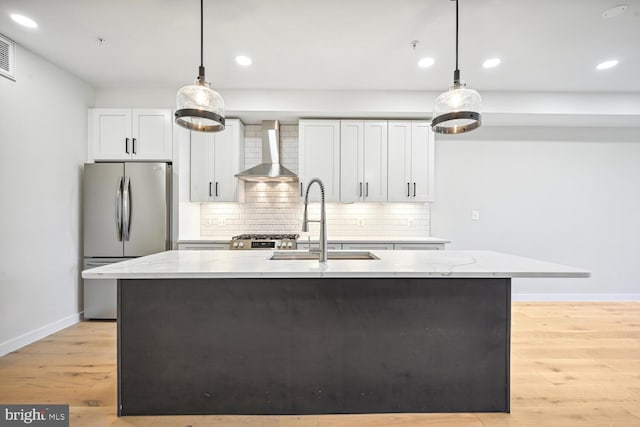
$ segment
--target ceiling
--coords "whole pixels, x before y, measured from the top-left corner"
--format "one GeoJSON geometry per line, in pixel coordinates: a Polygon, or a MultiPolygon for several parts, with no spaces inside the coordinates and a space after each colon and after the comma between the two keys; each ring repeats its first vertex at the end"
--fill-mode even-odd
{"type": "MultiPolygon", "coordinates": [[[[208,78],[216,89],[413,90],[441,91],[451,84],[454,66],[455,34],[455,4],[447,0],[205,0],[205,64],[208,78]],[[241,68],[233,59],[241,53],[254,59],[251,67],[241,68]],[[436,64],[426,69],[417,68],[417,61],[424,57],[433,57],[436,64]],[[420,41],[412,50],[411,40],[420,41]]],[[[476,90],[519,91],[640,92],[640,0],[460,0],[460,67],[463,80],[476,90]],[[601,16],[605,10],[622,3],[628,4],[627,11],[615,17],[606,19],[601,16]],[[619,59],[619,65],[611,70],[596,71],[595,64],[610,58],[619,59]],[[495,56],[502,58],[502,65],[493,69],[482,69],[482,61],[495,56]]],[[[195,0],[3,0],[0,4],[0,33],[77,75],[97,88],[124,87],[178,87],[194,81],[199,63],[199,2],[195,0]],[[19,26],[8,17],[9,13],[21,13],[38,21],[39,28],[32,30],[19,26]],[[102,46],[97,42],[98,36],[106,40],[102,46]]]]}

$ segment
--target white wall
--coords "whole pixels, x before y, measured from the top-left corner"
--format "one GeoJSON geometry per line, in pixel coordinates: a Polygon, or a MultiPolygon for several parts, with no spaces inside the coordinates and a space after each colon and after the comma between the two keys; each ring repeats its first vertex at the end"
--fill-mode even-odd
{"type": "Polygon", "coordinates": [[[451,239],[450,249],[491,249],[575,266],[590,270],[593,276],[588,279],[514,279],[514,299],[640,299],[640,271],[636,267],[640,256],[640,129],[588,128],[520,128],[483,128],[462,136],[436,136],[436,201],[432,206],[432,234],[451,239]],[[476,222],[471,219],[471,210],[478,210],[481,218],[476,222]]]}
{"type": "Polygon", "coordinates": [[[29,51],[18,46],[16,54],[16,82],[0,77],[0,198],[2,200],[0,230],[0,356],[78,321],[82,305],[79,271],[81,252],[81,172],[86,153],[87,125],[87,109],[93,103],[94,91],[88,84],[29,51]]]}

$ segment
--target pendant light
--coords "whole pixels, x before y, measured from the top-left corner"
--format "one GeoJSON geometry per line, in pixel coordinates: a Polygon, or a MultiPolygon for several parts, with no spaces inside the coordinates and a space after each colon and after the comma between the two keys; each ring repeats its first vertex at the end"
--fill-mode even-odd
{"type": "Polygon", "coordinates": [[[458,0],[455,0],[456,4],[456,68],[454,72],[454,82],[447,92],[440,94],[435,101],[434,114],[431,125],[433,132],[443,134],[457,134],[467,132],[480,127],[481,123],[481,98],[478,92],[472,89],[467,88],[465,83],[460,80],[460,71],[458,68],[458,0]]]}
{"type": "Polygon", "coordinates": [[[194,84],[182,87],[177,94],[177,110],[175,114],[175,120],[178,125],[191,130],[203,132],[218,132],[224,130],[225,126],[224,107],[224,103],[223,99],[219,93],[210,88],[210,83],[205,80],[205,69],[203,65],[203,0],[201,0],[201,29],[201,41],[199,74],[194,84]]]}

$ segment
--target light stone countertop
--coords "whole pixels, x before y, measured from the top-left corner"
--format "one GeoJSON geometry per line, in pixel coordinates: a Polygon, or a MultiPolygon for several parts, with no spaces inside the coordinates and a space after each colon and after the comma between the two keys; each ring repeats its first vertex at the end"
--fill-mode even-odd
{"type": "Polygon", "coordinates": [[[268,260],[274,251],[268,250],[240,251],[220,251],[184,250],[164,252],[83,271],[82,277],[90,279],[205,278],[274,278],[337,277],[346,278],[369,277],[455,277],[480,278],[542,277],[589,277],[590,273],[586,270],[539,260],[490,251],[376,251],[372,251],[380,260],[330,260],[324,265],[315,260],[268,260]]]}
{"type": "MultiPolygon", "coordinates": [[[[371,243],[375,242],[384,243],[435,243],[439,244],[444,243],[450,243],[450,240],[436,237],[424,236],[396,237],[357,236],[328,236],[327,241],[330,243],[338,242],[343,243],[371,243]]],[[[178,243],[228,243],[231,239],[231,235],[228,238],[222,237],[205,237],[185,239],[178,240],[178,243]]],[[[314,243],[318,243],[318,235],[312,234],[310,241],[314,243]]],[[[307,243],[307,236],[302,236],[298,239],[298,243],[307,243]]]]}

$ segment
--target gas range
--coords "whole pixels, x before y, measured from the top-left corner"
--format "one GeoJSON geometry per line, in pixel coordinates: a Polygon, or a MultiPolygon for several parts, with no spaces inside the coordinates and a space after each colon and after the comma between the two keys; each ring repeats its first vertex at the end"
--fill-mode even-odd
{"type": "Polygon", "coordinates": [[[232,237],[229,247],[232,250],[263,249],[277,249],[282,250],[297,249],[297,240],[299,236],[298,234],[242,234],[237,236],[232,237]]]}

